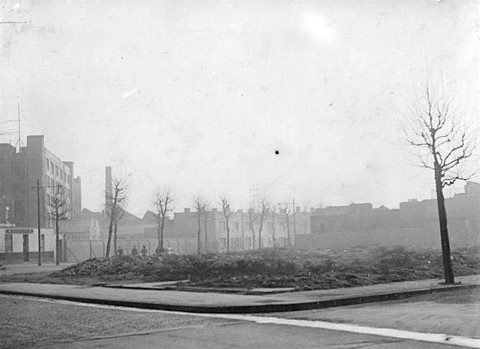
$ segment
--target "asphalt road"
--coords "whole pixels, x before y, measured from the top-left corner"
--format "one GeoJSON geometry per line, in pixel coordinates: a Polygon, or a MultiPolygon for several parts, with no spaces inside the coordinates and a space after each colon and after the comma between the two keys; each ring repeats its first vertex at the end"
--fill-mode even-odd
{"type": "Polygon", "coordinates": [[[70,303],[49,301],[6,296],[0,296],[0,347],[5,348],[21,347],[88,348],[106,347],[127,348],[311,348],[446,348],[446,345],[410,340],[332,330],[276,324],[261,324],[249,321],[153,311],[119,309],[80,305],[70,303]]]}
{"type": "Polygon", "coordinates": [[[349,323],[364,326],[393,328],[401,330],[428,333],[442,333],[451,335],[480,338],[480,288],[474,289],[449,291],[414,297],[396,301],[372,303],[315,310],[268,314],[264,315],[292,319],[299,319],[317,321],[325,321],[341,323],[349,323]]]}
{"type": "Polygon", "coordinates": [[[263,348],[356,348],[439,348],[448,348],[448,346],[407,340],[358,334],[329,330],[325,330],[278,325],[253,324],[249,322],[240,322],[208,327],[175,329],[147,335],[137,335],[122,337],[65,343],[54,346],[52,348],[104,348],[108,347],[123,348],[263,348]]]}

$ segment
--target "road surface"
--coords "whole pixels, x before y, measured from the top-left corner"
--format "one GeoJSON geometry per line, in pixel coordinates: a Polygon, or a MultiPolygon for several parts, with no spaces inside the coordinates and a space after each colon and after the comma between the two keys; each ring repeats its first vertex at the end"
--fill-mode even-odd
{"type": "MultiPolygon", "coordinates": [[[[380,336],[343,330],[326,329],[320,320],[328,320],[338,322],[340,327],[346,324],[356,324],[375,331],[377,327],[385,327],[387,323],[391,328],[404,329],[401,321],[394,326],[396,321],[392,316],[401,309],[407,314],[409,309],[400,307],[421,308],[425,302],[442,302],[443,306],[452,309],[463,304],[471,306],[476,299],[476,294],[467,292],[460,295],[446,294],[435,300],[420,297],[409,301],[372,304],[358,306],[290,313],[267,314],[263,317],[259,316],[242,317],[241,315],[198,315],[98,306],[11,296],[0,296],[0,348],[17,347],[90,348],[104,347],[127,348],[313,348],[446,348],[454,346],[419,340],[414,337],[396,338],[384,334],[380,336]],[[258,323],[266,319],[271,323],[258,323]],[[305,322],[295,322],[302,318],[305,322]],[[383,320],[390,319],[390,323],[383,320]]],[[[413,329],[417,329],[412,318],[404,318],[412,324],[413,329]]]]}

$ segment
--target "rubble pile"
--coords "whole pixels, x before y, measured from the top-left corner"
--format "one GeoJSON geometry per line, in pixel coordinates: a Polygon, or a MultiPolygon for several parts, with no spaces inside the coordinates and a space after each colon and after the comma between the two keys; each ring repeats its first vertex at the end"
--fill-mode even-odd
{"type": "MultiPolygon", "coordinates": [[[[94,277],[100,280],[117,280],[140,279],[146,282],[178,280],[188,280],[188,286],[218,287],[294,287],[300,290],[358,286],[389,282],[438,278],[443,277],[443,269],[441,251],[434,249],[409,249],[401,247],[390,248],[379,247],[375,248],[362,248],[334,251],[305,252],[285,249],[275,250],[270,249],[222,254],[188,255],[132,256],[118,256],[107,258],[94,258],[54,273],[53,277],[94,277]]],[[[452,251],[452,259],[455,275],[468,275],[478,273],[480,269],[480,251],[477,247],[452,251]]]]}

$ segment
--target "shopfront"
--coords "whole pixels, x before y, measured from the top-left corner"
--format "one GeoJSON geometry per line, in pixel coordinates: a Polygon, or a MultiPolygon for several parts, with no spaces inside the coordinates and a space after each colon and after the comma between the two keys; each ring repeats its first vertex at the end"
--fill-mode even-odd
{"type": "MultiPolygon", "coordinates": [[[[4,227],[0,226],[0,263],[4,264],[31,263],[38,263],[38,242],[38,230],[34,228],[12,227],[4,227]]],[[[42,263],[53,263],[55,256],[55,235],[53,229],[41,229],[40,234],[40,247],[42,263]]]]}

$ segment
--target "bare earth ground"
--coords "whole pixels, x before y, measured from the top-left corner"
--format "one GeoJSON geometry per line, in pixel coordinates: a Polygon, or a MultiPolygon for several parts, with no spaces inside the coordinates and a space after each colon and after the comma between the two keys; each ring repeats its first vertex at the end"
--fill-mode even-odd
{"type": "Polygon", "coordinates": [[[390,328],[427,333],[439,333],[462,336],[480,338],[480,289],[469,289],[471,290],[452,291],[414,297],[397,301],[372,303],[360,305],[305,311],[265,314],[265,316],[272,316],[284,318],[329,321],[343,323],[351,323],[359,325],[390,328]]]}

